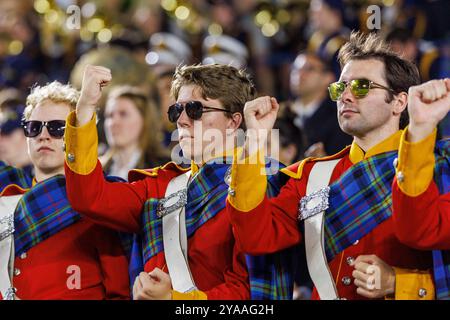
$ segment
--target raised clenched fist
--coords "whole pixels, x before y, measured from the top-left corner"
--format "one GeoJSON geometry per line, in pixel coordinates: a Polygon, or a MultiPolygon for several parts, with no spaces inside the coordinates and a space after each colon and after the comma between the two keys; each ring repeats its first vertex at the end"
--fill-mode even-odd
{"type": "Polygon", "coordinates": [[[244,107],[244,116],[246,124],[247,129],[264,129],[269,130],[273,128],[277,115],[279,105],[276,99],[268,96],[263,96],[265,97],[260,97],[246,103],[244,107]]]}
{"type": "Polygon", "coordinates": [[[411,87],[408,93],[408,111],[410,119],[410,123],[408,131],[408,140],[415,142],[421,140],[430,134],[438,124],[447,114],[450,110],[450,79],[431,80],[420,85],[411,87]]]}
{"type": "Polygon", "coordinates": [[[80,127],[90,121],[95,111],[97,104],[101,97],[102,92],[102,87],[108,84],[112,78],[110,69],[100,66],[87,65],[84,71],[82,83],[81,94],[76,107],[77,122],[80,127]]]}

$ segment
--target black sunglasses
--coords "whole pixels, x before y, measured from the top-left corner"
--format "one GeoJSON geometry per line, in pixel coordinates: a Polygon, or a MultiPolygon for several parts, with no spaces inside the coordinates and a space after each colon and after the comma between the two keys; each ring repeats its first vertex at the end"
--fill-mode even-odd
{"type": "Polygon", "coordinates": [[[193,120],[198,120],[202,118],[203,113],[210,112],[221,112],[232,113],[231,111],[219,108],[203,106],[203,104],[199,101],[190,101],[183,104],[181,103],[176,103],[170,106],[168,110],[168,117],[170,122],[175,123],[179,118],[185,109],[187,116],[193,120]]]}
{"type": "Polygon", "coordinates": [[[65,120],[54,120],[46,122],[40,121],[32,120],[30,121],[23,121],[22,124],[24,131],[25,136],[30,138],[38,136],[41,133],[44,126],[46,127],[50,135],[55,138],[62,138],[64,134],[65,128],[65,120]]]}

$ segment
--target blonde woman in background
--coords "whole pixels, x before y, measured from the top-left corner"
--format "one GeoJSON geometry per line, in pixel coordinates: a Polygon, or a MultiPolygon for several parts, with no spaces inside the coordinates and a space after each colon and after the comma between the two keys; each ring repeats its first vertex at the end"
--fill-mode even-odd
{"type": "Polygon", "coordinates": [[[144,92],[137,87],[127,86],[118,86],[111,90],[108,96],[104,112],[104,129],[109,149],[100,159],[104,169],[107,174],[117,176],[127,180],[128,171],[134,168],[144,168],[155,167],[168,161],[169,157],[169,151],[163,150],[161,141],[162,137],[161,126],[159,121],[160,117],[154,104],[144,92]]]}

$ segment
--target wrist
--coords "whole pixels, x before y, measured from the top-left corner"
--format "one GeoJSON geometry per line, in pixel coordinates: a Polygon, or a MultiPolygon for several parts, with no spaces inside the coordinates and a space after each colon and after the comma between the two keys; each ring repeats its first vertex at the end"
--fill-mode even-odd
{"type": "Polygon", "coordinates": [[[436,126],[431,124],[417,124],[411,123],[408,127],[407,137],[407,141],[414,143],[420,141],[424,139],[431,134],[432,134],[436,126]]]}
{"type": "Polygon", "coordinates": [[[396,284],[396,278],[395,269],[392,268],[392,270],[390,274],[389,273],[389,277],[388,284],[389,282],[388,288],[386,292],[386,295],[393,295],[395,294],[396,284]]]}
{"type": "Polygon", "coordinates": [[[252,129],[249,131],[247,131],[245,146],[245,151],[242,155],[243,157],[247,157],[255,154],[260,150],[264,150],[267,144],[268,139],[267,134],[267,133],[262,130],[258,129],[252,129]]]}
{"type": "Polygon", "coordinates": [[[95,107],[84,107],[81,110],[77,108],[75,114],[76,112],[76,126],[82,126],[88,123],[92,118],[95,113],[96,108],[95,107]]]}

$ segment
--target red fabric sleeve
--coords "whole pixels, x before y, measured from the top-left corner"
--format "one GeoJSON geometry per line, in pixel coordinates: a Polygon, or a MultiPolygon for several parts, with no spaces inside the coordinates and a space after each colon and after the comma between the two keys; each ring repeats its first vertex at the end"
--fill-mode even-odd
{"type": "Polygon", "coordinates": [[[105,296],[108,300],[112,299],[116,300],[119,299],[130,300],[130,287],[128,273],[123,271],[128,271],[128,262],[120,242],[117,232],[105,228],[97,225],[98,232],[97,235],[96,248],[98,253],[103,279],[103,285],[105,289],[105,296]]]}
{"type": "Polygon", "coordinates": [[[239,248],[236,242],[233,249],[233,256],[232,265],[228,266],[223,272],[224,282],[205,292],[209,300],[246,300],[250,299],[250,288],[248,274],[246,265],[245,256],[239,248]]]}
{"type": "Polygon", "coordinates": [[[95,170],[91,173],[87,175],[81,175],[74,172],[65,164],[66,184],[68,198],[73,208],[96,223],[117,230],[125,232],[137,233],[140,231],[141,215],[142,208],[147,198],[147,192],[148,188],[147,183],[148,179],[144,179],[133,183],[107,182],[104,178],[100,162],[98,161],[95,170]]]}
{"type": "Polygon", "coordinates": [[[396,178],[394,180],[392,189],[393,205],[393,219],[395,226],[395,232],[400,241],[409,246],[419,249],[437,249],[446,250],[450,249],[450,193],[440,195],[436,185],[433,181],[425,192],[415,197],[411,197],[403,193],[398,186],[396,178]]]}
{"type": "Polygon", "coordinates": [[[255,255],[271,253],[281,250],[296,244],[300,241],[301,237],[298,227],[298,204],[301,198],[296,186],[301,180],[290,179],[282,189],[277,197],[270,199],[266,196],[260,205],[248,212],[242,212],[234,208],[227,200],[227,212],[229,213],[236,239],[242,247],[244,252],[255,255]]]}

